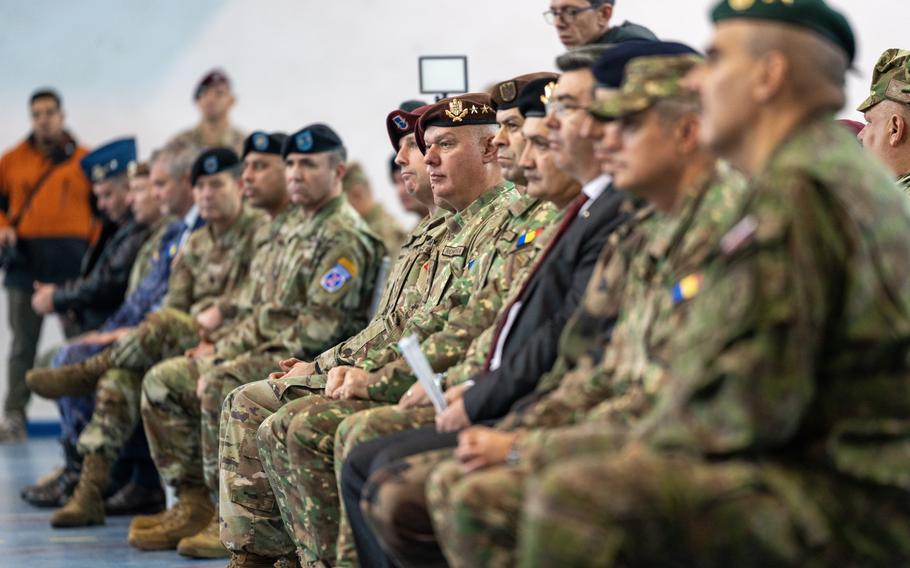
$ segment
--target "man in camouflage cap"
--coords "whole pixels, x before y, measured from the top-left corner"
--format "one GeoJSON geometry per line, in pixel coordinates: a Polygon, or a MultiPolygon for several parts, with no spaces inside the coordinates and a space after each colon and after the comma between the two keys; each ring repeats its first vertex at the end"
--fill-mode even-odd
{"type": "Polygon", "coordinates": [[[671,375],[650,410],[629,430],[599,424],[561,430],[521,457],[540,472],[526,504],[521,546],[522,566],[576,565],[658,565],[670,558],[701,566],[901,565],[910,557],[910,511],[906,475],[910,462],[904,449],[910,427],[907,391],[910,374],[910,210],[887,172],[868,158],[831,116],[845,103],[844,78],[852,59],[852,33],[844,18],[821,1],[755,2],[728,0],[715,11],[716,28],[707,65],[692,77],[703,101],[703,140],[751,178],[735,225],[711,252],[688,299],[690,316],[678,329],[666,365],[671,375]]]}
{"type": "Polygon", "coordinates": [[[884,162],[887,167],[897,176],[899,185],[906,193],[910,193],[910,51],[895,48],[886,50],[880,57],[876,65],[873,75],[870,96],[856,109],[864,114],[866,125],[857,137],[866,149],[884,162]]]}
{"type": "Polygon", "coordinates": [[[678,288],[689,294],[688,272],[705,261],[706,253],[734,223],[743,189],[742,179],[700,147],[697,98],[681,84],[685,75],[700,59],[693,55],[638,58],[628,64],[622,90],[594,104],[597,115],[615,121],[603,130],[606,147],[614,153],[611,169],[616,186],[648,201],[651,207],[643,210],[624,229],[617,246],[605,252],[586,292],[582,309],[562,334],[566,357],[542,380],[535,394],[521,403],[494,429],[475,427],[460,433],[454,460],[441,464],[428,480],[427,497],[439,541],[451,565],[513,566],[518,516],[523,496],[523,483],[531,471],[519,458],[539,434],[586,419],[591,408],[602,408],[596,419],[617,424],[630,423],[648,407],[666,374],[662,364],[677,327],[688,315],[686,296],[676,297],[667,291],[678,288]],[[618,318],[608,340],[588,332],[593,321],[618,318]]]}

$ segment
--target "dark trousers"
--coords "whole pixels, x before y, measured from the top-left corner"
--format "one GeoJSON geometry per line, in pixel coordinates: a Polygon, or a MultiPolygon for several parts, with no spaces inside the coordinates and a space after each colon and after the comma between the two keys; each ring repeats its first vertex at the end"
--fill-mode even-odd
{"type": "Polygon", "coordinates": [[[437,433],[434,425],[407,431],[390,435],[358,445],[349,454],[343,465],[340,485],[346,512],[350,521],[361,568],[387,568],[392,566],[393,562],[385,553],[366,522],[360,508],[362,493],[369,477],[375,472],[397,461],[423,452],[457,446],[457,433],[437,433]]]}
{"type": "Polygon", "coordinates": [[[26,407],[30,397],[30,392],[25,382],[25,374],[34,364],[43,321],[43,317],[32,310],[31,303],[31,291],[19,288],[7,287],[9,325],[12,332],[12,341],[8,361],[8,388],[3,410],[7,416],[18,414],[24,417],[26,407]]]}
{"type": "MultiPolygon", "coordinates": [[[[31,394],[25,382],[25,373],[34,366],[37,349],[44,318],[32,310],[31,303],[32,291],[27,289],[15,287],[6,287],[8,302],[8,319],[12,334],[12,339],[7,369],[8,387],[3,411],[7,416],[17,414],[23,416],[31,394]]],[[[64,323],[64,333],[66,337],[72,337],[78,333],[76,326],[64,323]]]]}

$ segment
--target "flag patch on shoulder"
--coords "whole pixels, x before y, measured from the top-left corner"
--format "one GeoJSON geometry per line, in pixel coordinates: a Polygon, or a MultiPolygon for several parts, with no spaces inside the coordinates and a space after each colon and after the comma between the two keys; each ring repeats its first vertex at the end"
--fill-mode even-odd
{"type": "Polygon", "coordinates": [[[333,267],[323,275],[320,282],[323,289],[330,293],[334,293],[341,289],[344,285],[356,275],[356,265],[348,259],[341,257],[333,267]]]}
{"type": "Polygon", "coordinates": [[[540,229],[536,229],[522,234],[518,239],[516,243],[516,248],[522,247],[533,242],[536,238],[542,231],[540,229]]]}
{"type": "Polygon", "coordinates": [[[672,288],[671,292],[674,306],[694,298],[700,292],[703,281],[703,275],[699,272],[686,277],[681,280],[672,288]]]}

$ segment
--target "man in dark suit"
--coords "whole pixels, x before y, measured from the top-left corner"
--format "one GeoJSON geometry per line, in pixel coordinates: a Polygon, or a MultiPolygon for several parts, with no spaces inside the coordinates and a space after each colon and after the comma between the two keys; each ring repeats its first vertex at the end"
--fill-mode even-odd
{"type": "MultiPolygon", "coordinates": [[[[590,46],[565,54],[556,60],[562,73],[552,96],[547,121],[550,132],[550,144],[557,166],[583,184],[582,192],[588,199],[579,201],[555,242],[515,300],[500,315],[492,353],[485,372],[475,377],[473,388],[454,388],[447,393],[449,408],[437,417],[437,425],[385,437],[357,446],[345,462],[340,484],[362,565],[381,565],[385,556],[360,514],[359,504],[367,477],[380,466],[401,457],[435,449],[455,447],[457,440],[454,432],[472,424],[489,422],[506,414],[514,403],[534,390],[538,380],[556,361],[558,340],[563,327],[578,305],[596,262],[610,235],[626,218],[632,207],[624,195],[614,190],[594,155],[593,141],[582,132],[595,85],[591,67],[606,50],[604,46],[590,46]]],[[[409,558],[414,561],[419,556],[431,562],[440,557],[434,543],[429,546],[424,541],[408,540],[403,546],[410,550],[409,558]]],[[[612,322],[600,322],[600,334],[608,335],[612,322]]]]}

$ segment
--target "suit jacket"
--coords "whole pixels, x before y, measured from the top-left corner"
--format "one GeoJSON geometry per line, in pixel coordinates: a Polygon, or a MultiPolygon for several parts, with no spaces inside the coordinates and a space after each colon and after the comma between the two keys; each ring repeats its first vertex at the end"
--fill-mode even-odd
{"type": "MultiPolygon", "coordinates": [[[[628,207],[622,207],[628,197],[610,186],[592,203],[586,214],[575,219],[532,276],[520,299],[522,305],[504,345],[501,366],[496,370],[483,373],[475,377],[475,385],[464,393],[465,410],[474,423],[500,418],[508,412],[513,403],[534,390],[540,377],[551,368],[557,357],[559,337],[564,326],[579,304],[598,258],[610,234],[628,218],[628,207]]],[[[508,315],[504,313],[499,316],[504,319],[508,315]]]]}

